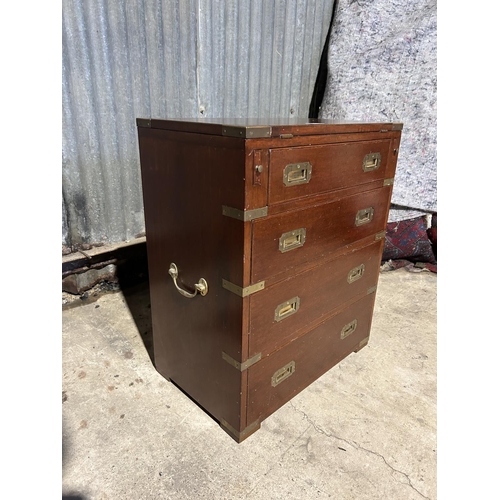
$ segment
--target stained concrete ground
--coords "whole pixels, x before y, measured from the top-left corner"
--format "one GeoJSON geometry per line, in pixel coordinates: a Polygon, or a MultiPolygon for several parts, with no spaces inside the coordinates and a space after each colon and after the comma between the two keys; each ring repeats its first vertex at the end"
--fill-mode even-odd
{"type": "Polygon", "coordinates": [[[62,497],[84,500],[187,499],[278,499],[407,500],[436,497],[436,275],[426,272],[416,273],[401,269],[380,274],[370,341],[359,353],[350,355],[263,422],[261,429],[239,445],[233,441],[211,417],[156,372],[150,358],[152,341],[148,283],[129,290],[93,296],[76,302],[79,306],[63,310],[63,460],[62,497]]]}

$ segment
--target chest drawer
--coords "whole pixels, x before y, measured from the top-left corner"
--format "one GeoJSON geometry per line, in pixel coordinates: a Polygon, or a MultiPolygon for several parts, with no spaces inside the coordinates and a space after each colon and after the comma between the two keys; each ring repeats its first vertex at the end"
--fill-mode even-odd
{"type": "Polygon", "coordinates": [[[362,298],[301,337],[249,368],[248,373],[248,409],[247,422],[253,422],[264,418],[276,410],[347,355],[368,339],[371,323],[375,293],[362,298]]]}
{"type": "Polygon", "coordinates": [[[377,241],[363,248],[349,253],[308,271],[296,275],[250,296],[250,319],[249,352],[250,357],[260,353],[264,356],[278,349],[298,336],[305,330],[325,319],[348,301],[360,295],[366,295],[369,290],[377,284],[383,241],[377,241]]]}
{"type": "Polygon", "coordinates": [[[387,212],[390,202],[391,189],[387,186],[381,188],[351,196],[317,206],[288,212],[254,221],[253,226],[252,251],[252,282],[256,283],[272,276],[291,271],[338,250],[358,240],[385,230],[387,212]]]}
{"type": "Polygon", "coordinates": [[[320,193],[370,182],[386,178],[386,172],[390,151],[391,139],[381,140],[276,149],[270,150],[269,177],[269,205],[271,205],[320,193]]]}

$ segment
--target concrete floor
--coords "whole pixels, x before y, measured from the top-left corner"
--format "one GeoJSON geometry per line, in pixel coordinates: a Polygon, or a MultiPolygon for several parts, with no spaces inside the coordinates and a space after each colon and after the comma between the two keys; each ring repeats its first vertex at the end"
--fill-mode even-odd
{"type": "Polygon", "coordinates": [[[436,497],[436,276],[428,272],[414,273],[402,269],[381,274],[370,341],[367,347],[349,356],[262,423],[261,429],[238,445],[201,409],[155,371],[148,353],[151,349],[151,322],[147,284],[128,291],[92,297],[78,306],[63,311],[63,497],[85,500],[186,499],[278,499],[407,500],[436,497]]]}

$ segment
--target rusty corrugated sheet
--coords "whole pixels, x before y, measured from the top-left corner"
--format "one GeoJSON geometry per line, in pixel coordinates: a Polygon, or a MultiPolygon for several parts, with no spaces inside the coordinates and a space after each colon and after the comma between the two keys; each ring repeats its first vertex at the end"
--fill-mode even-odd
{"type": "Polygon", "coordinates": [[[110,243],[132,239],[144,231],[143,208],[135,117],[167,118],[214,117],[307,117],[320,59],[332,13],[333,0],[300,1],[236,0],[229,1],[209,0],[132,0],[122,1],[86,0],[63,0],[63,159],[63,245],[110,243]]]}

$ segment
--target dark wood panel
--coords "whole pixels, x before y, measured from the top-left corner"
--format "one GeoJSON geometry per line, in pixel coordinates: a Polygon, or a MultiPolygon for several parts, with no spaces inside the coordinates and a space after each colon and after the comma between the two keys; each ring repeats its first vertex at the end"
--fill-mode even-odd
{"type": "Polygon", "coordinates": [[[268,357],[263,359],[248,369],[248,403],[247,422],[261,421],[275,411],[357,348],[360,342],[369,336],[370,331],[375,293],[364,297],[349,307],[343,310],[330,319],[268,357]],[[274,387],[272,383],[273,375],[292,361],[295,363],[295,371],[287,378],[274,387]],[[356,328],[347,338],[341,339],[341,332],[343,327],[357,319],[356,328]]]}
{"type": "Polygon", "coordinates": [[[336,312],[347,301],[361,295],[366,295],[368,290],[377,284],[380,264],[380,254],[383,244],[382,240],[348,253],[321,266],[317,266],[303,273],[295,274],[289,278],[250,296],[250,315],[249,358],[261,352],[264,357],[273,352],[336,312]],[[278,321],[275,320],[275,313],[278,306],[298,296],[301,301],[296,312],[278,321]],[[349,284],[348,275],[352,269],[364,265],[364,271],[360,278],[349,284]]]}
{"type": "Polygon", "coordinates": [[[351,243],[386,229],[386,212],[390,202],[390,190],[388,186],[351,196],[310,208],[306,208],[260,219],[254,221],[252,255],[252,281],[255,283],[286,272],[314,265],[316,260],[328,255],[351,243]],[[284,234],[305,229],[305,239],[303,245],[284,252],[280,250],[280,240],[284,234]],[[367,223],[356,226],[356,216],[359,211],[366,208],[373,208],[373,218],[367,223]]]}
{"type": "Polygon", "coordinates": [[[217,419],[223,418],[236,428],[240,426],[241,373],[222,359],[222,350],[239,361],[242,355],[242,329],[243,299],[222,288],[222,278],[238,283],[243,280],[244,226],[242,222],[222,215],[222,204],[244,208],[244,143],[237,139],[214,137],[210,141],[204,136],[143,128],[139,128],[140,153],[144,199],[153,327],[155,366],[162,375],[171,379],[217,419]],[[170,262],[175,262],[179,270],[179,281],[185,289],[193,291],[193,285],[202,277],[208,281],[209,291],[205,297],[185,298],[178,293],[168,272],[170,262]]]}
{"type": "Polygon", "coordinates": [[[270,205],[314,194],[371,182],[385,178],[391,140],[386,138],[385,140],[314,146],[289,148],[285,149],[271,150],[270,161],[269,203],[270,205]],[[309,182],[301,184],[287,186],[284,182],[284,171],[287,165],[308,162],[312,165],[312,173],[309,182]],[[380,153],[381,161],[378,168],[367,172],[363,171],[363,158],[370,153],[380,153]]]}

